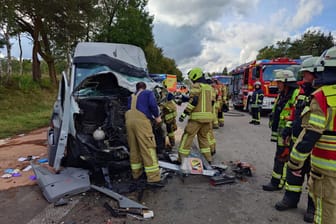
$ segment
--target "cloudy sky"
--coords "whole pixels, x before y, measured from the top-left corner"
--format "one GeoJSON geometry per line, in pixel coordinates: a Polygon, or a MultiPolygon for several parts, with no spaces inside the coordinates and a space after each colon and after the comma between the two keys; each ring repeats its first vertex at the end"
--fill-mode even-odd
{"type": "MultiPolygon", "coordinates": [[[[327,34],[331,32],[336,40],[336,0],[330,0],[149,0],[148,7],[150,15],[154,16],[154,36],[157,46],[162,48],[166,56],[174,59],[181,71],[185,74],[190,68],[198,66],[209,72],[221,72],[225,66],[230,70],[238,65],[255,59],[259,49],[274,44],[279,40],[285,40],[288,36],[292,39],[300,38],[302,34],[308,30],[319,30],[327,34]]],[[[24,58],[31,58],[31,45],[26,41],[24,45],[24,58]]],[[[19,53],[18,47],[14,45],[12,54],[17,57],[19,53]]]]}
{"type": "Polygon", "coordinates": [[[291,39],[300,38],[302,34],[308,30],[320,30],[327,34],[331,32],[336,39],[336,2],[331,0],[212,0],[149,0],[148,7],[150,14],[154,16],[154,35],[157,45],[163,49],[165,56],[175,59],[176,63],[184,74],[192,67],[198,66],[209,72],[221,72],[225,66],[230,69],[238,65],[255,59],[259,49],[290,37],[291,39]]]}

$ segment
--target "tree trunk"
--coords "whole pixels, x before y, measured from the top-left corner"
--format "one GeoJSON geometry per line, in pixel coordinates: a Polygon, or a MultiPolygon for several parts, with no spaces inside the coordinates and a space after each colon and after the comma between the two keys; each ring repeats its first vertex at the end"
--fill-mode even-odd
{"type": "Polygon", "coordinates": [[[34,43],[32,51],[32,76],[34,81],[40,81],[41,79],[41,75],[40,62],[38,56],[38,44],[39,44],[37,40],[35,40],[34,43]]]}
{"type": "Polygon", "coordinates": [[[55,86],[57,86],[58,83],[56,75],[56,72],[54,59],[51,59],[47,61],[48,68],[49,74],[50,79],[55,86]]]}
{"type": "Polygon", "coordinates": [[[7,76],[7,80],[8,82],[9,78],[12,74],[12,66],[11,53],[11,49],[10,36],[8,32],[5,32],[4,35],[6,43],[7,55],[7,70],[6,74],[7,76]]]}
{"type": "Polygon", "coordinates": [[[19,63],[20,67],[19,74],[20,76],[23,75],[23,65],[22,54],[23,56],[22,48],[21,37],[20,35],[22,34],[18,33],[18,37],[19,49],[20,54],[19,55],[19,63]]]}

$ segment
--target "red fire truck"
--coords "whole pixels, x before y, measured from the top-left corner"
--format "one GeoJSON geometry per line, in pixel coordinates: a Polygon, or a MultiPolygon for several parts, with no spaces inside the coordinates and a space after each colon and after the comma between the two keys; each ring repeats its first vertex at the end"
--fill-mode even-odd
{"type": "Polygon", "coordinates": [[[261,85],[264,92],[264,98],[262,108],[263,111],[267,111],[271,110],[278,92],[277,83],[273,81],[275,77],[274,70],[281,69],[287,69],[293,71],[296,77],[298,73],[300,68],[300,61],[287,58],[279,58],[271,60],[267,59],[253,61],[245,64],[240,65],[230,72],[232,76],[233,93],[232,94],[232,103],[235,109],[241,109],[247,111],[251,111],[251,107],[250,100],[254,89],[253,84],[257,81],[261,82],[261,85]]]}

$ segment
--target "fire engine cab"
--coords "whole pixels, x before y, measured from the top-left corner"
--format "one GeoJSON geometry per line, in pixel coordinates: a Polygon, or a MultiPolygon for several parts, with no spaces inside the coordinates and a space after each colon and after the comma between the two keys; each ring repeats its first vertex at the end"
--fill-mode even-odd
{"type": "Polygon", "coordinates": [[[260,81],[264,95],[262,109],[264,111],[268,111],[272,109],[275,99],[278,93],[277,83],[273,81],[275,77],[274,70],[281,69],[287,69],[293,71],[297,78],[300,67],[300,61],[287,58],[279,58],[270,60],[268,59],[257,60],[247,63],[238,66],[230,72],[232,79],[233,90],[232,97],[232,103],[235,109],[240,109],[251,112],[251,104],[250,102],[252,94],[254,90],[253,86],[256,81],[260,81]]]}

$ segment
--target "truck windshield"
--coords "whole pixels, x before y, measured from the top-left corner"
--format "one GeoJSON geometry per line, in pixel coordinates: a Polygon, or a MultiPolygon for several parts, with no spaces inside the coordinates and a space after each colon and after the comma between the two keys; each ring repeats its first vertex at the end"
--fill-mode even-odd
{"type": "Polygon", "coordinates": [[[217,76],[216,78],[222,83],[228,85],[230,85],[232,81],[232,77],[230,76],[217,76]]]}
{"type": "Polygon", "coordinates": [[[299,65],[278,64],[275,65],[264,65],[263,68],[263,80],[266,81],[273,81],[275,77],[274,69],[275,70],[280,69],[284,69],[293,71],[293,72],[296,78],[300,67],[299,65]]]}

